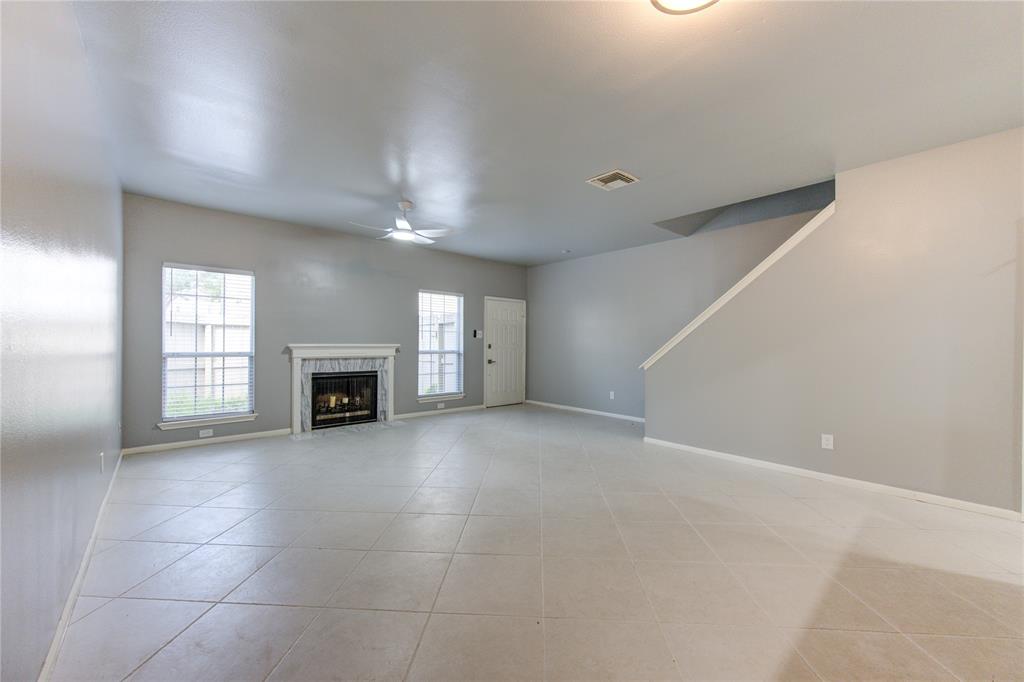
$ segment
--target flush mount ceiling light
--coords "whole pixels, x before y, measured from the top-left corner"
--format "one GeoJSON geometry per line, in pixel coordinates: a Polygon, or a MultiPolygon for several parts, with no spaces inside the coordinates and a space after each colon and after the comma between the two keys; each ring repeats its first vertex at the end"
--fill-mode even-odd
{"type": "Polygon", "coordinates": [[[675,15],[680,15],[694,13],[706,8],[718,1],[716,0],[651,0],[652,4],[659,10],[665,13],[675,15]]]}

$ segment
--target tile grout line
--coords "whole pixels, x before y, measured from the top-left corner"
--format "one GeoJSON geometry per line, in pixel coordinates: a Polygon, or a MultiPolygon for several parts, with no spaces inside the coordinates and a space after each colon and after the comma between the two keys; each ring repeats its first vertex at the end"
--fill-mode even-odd
{"type": "MultiPolygon", "coordinates": [[[[95,597],[107,600],[169,602],[192,604],[207,604],[211,606],[254,606],[277,607],[287,609],[310,609],[320,611],[354,611],[372,613],[401,613],[427,615],[479,616],[530,620],[533,616],[503,614],[492,612],[433,610],[433,611],[392,608],[380,608],[337,606],[319,606],[310,604],[246,601],[219,601],[195,599],[171,599],[152,597],[129,597],[95,597]]],[[[900,634],[896,631],[868,629],[851,630],[847,628],[832,627],[780,626],[771,624],[764,626],[770,629],[828,632],[843,632],[891,635],[900,634]]],[[[559,621],[594,621],[612,623],[625,623],[650,624],[654,621],[635,618],[594,617],[572,616],[547,616],[546,620],[559,621]]],[[[923,636],[973,640],[996,640],[1021,643],[1022,638],[1013,636],[952,635],[933,633],[910,633],[923,636]]],[[[671,622],[665,624],[700,625],[745,628],[758,627],[755,625],[724,625],[713,621],[671,622]]]]}
{"type": "MultiPolygon", "coordinates": [[[[626,541],[621,529],[621,526],[607,498],[606,492],[591,458],[589,449],[584,441],[580,436],[574,419],[569,419],[571,424],[594,474],[602,499],[607,507],[616,531],[629,559],[633,575],[636,580],[644,597],[658,630],[664,645],[673,662],[673,666],[680,680],[684,679],[683,670],[664,629],[663,625],[637,569],[636,560],[626,541]]],[[[667,498],[659,486],[660,497],[667,498]]]]}
{"type": "MultiPolygon", "coordinates": [[[[940,586],[952,595],[960,599],[969,603],[973,606],[987,615],[995,621],[1011,631],[1018,632],[1018,629],[1012,625],[1009,621],[1004,621],[1002,618],[991,612],[985,607],[969,598],[958,593],[953,589],[940,584],[940,586]]],[[[1012,638],[1024,640],[1024,630],[1020,633],[1012,638]]],[[[960,636],[958,635],[939,635],[942,636],[960,636]]],[[[909,569],[912,571],[918,570],[916,569],[909,569]]]]}
{"type": "MultiPolygon", "coordinates": [[[[286,549],[278,547],[278,551],[268,558],[257,567],[245,578],[237,584],[222,597],[215,602],[180,600],[161,600],[153,599],[153,601],[179,601],[191,603],[206,603],[210,605],[205,609],[194,619],[155,650],[127,674],[123,679],[127,679],[158,654],[179,636],[187,630],[205,615],[218,605],[222,603],[224,598],[230,595],[232,591],[261,569],[267,563],[286,549]]],[[[197,546],[182,556],[133,585],[124,590],[118,597],[114,597],[110,601],[122,598],[128,598],[123,596],[143,583],[161,573],[204,546],[210,545],[211,540],[204,543],[175,543],[167,542],[167,544],[196,544],[197,546]]],[[[217,495],[195,505],[193,505],[188,509],[172,518],[176,518],[193,509],[202,508],[201,505],[218,496],[217,495]]],[[[233,527],[245,520],[253,516],[258,512],[254,512],[230,526],[233,527]]],[[[245,484],[241,483],[234,486],[220,494],[225,494],[245,484]]],[[[164,521],[142,532],[146,532],[167,521],[164,521]]],[[[218,534],[212,539],[214,539],[231,529],[230,528],[218,534]]],[[[145,541],[126,540],[134,542],[143,542],[145,541]]],[[[169,490],[178,487],[173,485],[169,490]]],[[[271,470],[278,468],[274,466],[271,470]]],[[[177,505],[167,505],[170,506],[179,506],[177,505]]],[[[222,546],[231,546],[229,545],[219,545],[222,546]]],[[[283,466],[283,463],[277,466],[283,466]]]]}
{"type": "Polygon", "coordinates": [[[186,625],[175,633],[137,665],[128,672],[121,680],[127,680],[161,651],[165,648],[179,636],[193,625],[207,613],[217,605],[211,602],[208,607],[204,609],[193,619],[186,625]]]}
{"type": "Polygon", "coordinates": [[[255,510],[245,517],[239,520],[210,539],[204,542],[188,542],[165,540],[139,540],[135,538],[188,512],[197,509],[205,509],[200,503],[177,515],[146,530],[127,540],[122,540],[118,542],[133,542],[138,543],[147,542],[161,544],[192,544],[196,545],[193,549],[129,587],[115,598],[122,598],[129,592],[140,586],[144,583],[171,568],[200,549],[207,546],[218,547],[266,547],[278,550],[261,563],[247,576],[229,590],[225,597],[288,547],[253,545],[236,545],[213,543],[216,539],[255,515],[262,510],[255,510]]]}
{"type": "Polygon", "coordinates": [[[538,422],[537,431],[538,483],[538,510],[540,580],[541,600],[540,618],[541,634],[541,679],[546,682],[548,678],[548,671],[546,609],[546,597],[544,571],[544,502],[543,468],[544,460],[544,454],[542,449],[543,419],[538,422]]]}
{"type": "MultiPolygon", "coordinates": [[[[423,479],[410,496],[397,512],[394,512],[392,518],[377,536],[369,548],[365,549],[362,556],[356,564],[331,593],[325,602],[325,606],[329,605],[336,595],[355,573],[369,554],[380,540],[388,531],[395,522],[414,499],[418,493],[424,486],[424,484],[429,478],[439,467],[444,458],[454,445],[449,447],[427,475],[423,479]]],[[[433,425],[414,439],[413,445],[425,435],[437,426],[433,425]]],[[[311,527],[299,535],[288,547],[292,547],[306,533],[313,528],[311,527]]],[[[314,526],[322,523],[326,519],[321,518],[314,526]]],[[[347,512],[337,512],[341,514],[347,512]]]]}
{"type": "MultiPolygon", "coordinates": [[[[106,600],[102,604],[91,612],[106,607],[110,602],[117,599],[130,600],[145,600],[209,604],[208,608],[202,611],[197,617],[158,648],[139,664],[129,673],[128,677],[137,673],[139,669],[147,664],[152,658],[160,653],[164,648],[191,628],[197,621],[205,616],[216,606],[220,604],[258,604],[254,602],[236,602],[226,601],[232,590],[214,601],[183,599],[165,599],[142,597],[129,597],[124,595],[156,576],[168,570],[204,546],[223,547],[251,547],[272,548],[277,551],[270,556],[250,573],[247,578],[242,579],[239,584],[243,583],[251,577],[270,561],[286,549],[297,547],[300,538],[312,528],[325,521],[333,513],[343,514],[348,512],[342,511],[319,511],[313,510],[318,516],[317,520],[309,527],[299,533],[285,546],[275,545],[242,545],[217,543],[216,539],[260,512],[270,510],[270,505],[274,504],[273,500],[264,506],[256,508],[250,507],[222,507],[206,506],[210,502],[223,495],[230,494],[230,492],[250,483],[255,483],[252,479],[248,481],[203,481],[199,477],[185,480],[173,479],[155,479],[133,478],[121,479],[129,481],[154,480],[173,481],[174,485],[169,488],[163,489],[162,492],[175,489],[185,489],[184,485],[178,484],[193,483],[234,483],[235,485],[207,500],[196,504],[186,505],[152,505],[156,506],[182,507],[184,509],[173,516],[139,532],[130,538],[122,540],[115,538],[100,538],[113,543],[107,549],[115,547],[126,542],[130,542],[140,544],[144,543],[189,544],[197,545],[180,557],[133,585],[116,597],[108,597],[104,595],[80,595],[106,600]],[[139,536],[143,535],[151,530],[171,521],[193,509],[247,509],[250,513],[216,535],[211,539],[201,543],[187,542],[177,542],[169,540],[147,540],[135,539],[139,536]]],[[[448,448],[426,476],[417,486],[398,486],[394,485],[378,486],[384,488],[414,488],[410,497],[397,512],[367,512],[358,510],[362,513],[390,513],[394,515],[368,549],[361,549],[362,554],[353,567],[330,593],[326,604],[315,608],[318,612],[311,620],[279,660],[271,668],[268,677],[280,667],[281,660],[288,655],[313,624],[317,622],[330,610],[341,609],[353,611],[414,613],[420,614],[425,612],[402,609],[369,609],[337,607],[330,606],[330,602],[337,594],[352,578],[353,573],[362,565],[369,553],[380,539],[395,522],[400,514],[413,514],[406,511],[419,492],[426,487],[426,483],[430,476],[441,467],[445,456],[456,446],[452,444],[448,448]]],[[[831,575],[828,571],[828,567],[811,560],[810,556],[807,552],[803,551],[792,542],[780,534],[783,525],[769,525],[759,515],[754,514],[751,520],[756,519],[758,527],[764,527],[770,530],[771,535],[793,550],[801,557],[808,562],[808,568],[813,568],[815,573],[823,577],[829,585],[838,586],[843,592],[852,597],[865,608],[872,613],[888,626],[892,628],[892,631],[866,630],[857,629],[850,632],[878,632],[888,635],[899,633],[904,640],[909,640],[913,650],[917,650],[942,669],[950,673],[950,670],[933,656],[910,635],[912,634],[896,626],[862,599],[858,594],[848,587],[838,578],[831,575]]],[[[466,528],[474,515],[473,510],[484,493],[484,485],[488,473],[494,471],[497,475],[495,461],[497,457],[495,447],[495,438],[491,434],[486,442],[486,449],[490,454],[481,479],[475,487],[475,493],[469,511],[465,516],[466,519],[461,528],[454,548],[448,555],[449,560],[442,576],[429,611],[428,611],[412,654],[406,667],[405,678],[409,675],[416,658],[427,628],[433,615],[447,614],[447,611],[437,611],[436,608],[440,593],[442,589],[455,555],[464,536],[466,528]]],[[[544,478],[543,476],[544,464],[546,460],[541,445],[544,441],[545,425],[545,415],[541,415],[540,420],[534,440],[534,448],[537,453],[538,469],[537,473],[538,479],[538,503],[540,510],[538,525],[541,546],[540,555],[541,577],[540,581],[541,597],[541,628],[543,665],[542,670],[545,679],[548,675],[546,649],[546,638],[545,623],[548,618],[543,611],[546,605],[546,595],[544,589],[544,577],[543,573],[544,561],[544,538],[545,520],[543,510],[543,502],[545,498],[543,487],[544,478]]],[[[761,612],[767,613],[759,601],[740,579],[733,566],[725,562],[714,548],[710,544],[687,515],[683,513],[673,496],[692,494],[685,491],[683,493],[675,492],[669,493],[661,482],[657,482],[658,496],[663,499],[668,499],[669,503],[680,515],[684,521],[708,548],[717,561],[714,565],[723,565],[735,581],[739,582],[744,591],[761,612]]],[[[635,576],[638,580],[652,614],[662,636],[664,642],[673,658],[677,672],[682,673],[681,661],[677,660],[665,632],[664,625],[659,618],[651,600],[651,596],[639,575],[637,568],[638,562],[647,560],[640,560],[625,542],[625,537],[621,528],[630,525],[624,519],[621,524],[615,514],[610,514],[619,538],[623,543],[635,576]]],[[[990,619],[1008,628],[1007,632],[1014,632],[1016,636],[1009,636],[989,635],[985,636],[977,635],[949,635],[939,634],[935,636],[963,639],[970,639],[974,638],[985,639],[1008,640],[1019,642],[1022,638],[1014,630],[1012,626],[1008,626],[1003,620],[990,613],[987,607],[982,606],[949,587],[942,583],[935,581],[936,590],[941,590],[941,594],[943,594],[959,603],[965,603],[983,613],[990,619]]],[[[774,630],[781,631],[789,645],[789,650],[797,655],[816,675],[820,675],[803,656],[801,652],[795,647],[790,639],[792,632],[801,630],[822,631],[850,631],[849,628],[815,627],[797,627],[787,628],[775,625],[769,615],[768,620],[774,630]]],[[[576,442],[585,456],[590,471],[596,476],[597,470],[594,457],[591,448],[586,444],[591,441],[583,439],[581,429],[586,426],[584,420],[569,420],[568,425],[571,429],[576,442]]],[[[928,528],[924,526],[935,525],[926,519],[925,520],[917,519],[905,529],[922,533],[922,537],[929,534],[939,534],[947,529],[941,528],[928,528]]],[[[259,477],[287,466],[289,462],[298,464],[302,456],[310,454],[306,452],[300,452],[292,455],[286,460],[257,475],[259,477]]],[[[969,549],[964,549],[966,553],[985,562],[994,566],[992,573],[997,573],[1001,575],[1013,576],[1012,572],[988,560],[983,556],[969,549]]],[[[596,482],[606,508],[611,512],[611,506],[607,496],[615,491],[606,490],[599,477],[596,482]]],[[[209,475],[217,471],[240,464],[244,464],[248,459],[257,457],[257,453],[243,459],[224,463],[223,466],[219,467],[212,472],[203,475],[209,475]]],[[[783,486],[780,490],[783,494],[778,499],[794,500],[803,503],[803,499],[791,493],[787,487],[783,486]]],[[[455,443],[467,436],[467,432],[473,432],[472,424],[461,428],[455,443]]],[[[416,441],[436,430],[439,425],[433,423],[427,431],[416,433],[416,441]]],[[[631,622],[620,618],[599,618],[595,619],[579,618],[579,620],[592,620],[616,622],[631,622]]],[[[108,507],[113,507],[121,505],[141,505],[145,503],[130,502],[108,502],[108,507]]],[[[915,573],[914,565],[898,563],[900,569],[910,573],[915,573]]],[[[510,418],[506,417],[501,423],[501,431],[508,433],[510,418]]],[[[405,447],[401,444],[390,446],[381,452],[389,453],[396,452],[399,447],[405,447]]],[[[497,555],[491,552],[464,552],[468,555],[493,556],[497,555]]],[[[636,450],[629,448],[629,453],[639,454],[643,459],[645,453],[642,447],[636,450]]],[[[826,518],[834,525],[840,527],[848,527],[827,515],[826,518]]],[[[461,613],[457,615],[493,616],[498,614],[480,613],[482,614],[461,613]]],[[[765,496],[749,494],[741,497],[750,498],[770,497],[774,498],[775,496],[765,496]]],[[[736,499],[737,495],[732,495],[723,491],[722,495],[726,498],[732,500],[736,499]]],[[[656,460],[643,460],[642,463],[648,465],[658,465],[656,460]]],[[[481,517],[502,516],[507,516],[507,514],[480,514],[481,517]]],[[[436,512],[424,512],[416,514],[424,516],[439,514],[436,512]]],[[[578,618],[562,618],[552,617],[551,620],[575,620],[578,618]]],[[[298,605],[273,604],[270,606],[293,607],[298,605]]],[[[818,511],[815,507],[810,504],[804,504],[809,510],[818,511]]],[[[425,469],[428,467],[406,467],[396,464],[397,468],[420,468],[425,469]]],[[[392,550],[398,552],[417,552],[420,550],[392,550]]],[[[596,439],[593,446],[600,450],[601,446],[596,439]]],[[[275,499],[279,499],[290,492],[282,492],[275,499]]],[[[400,456],[396,454],[388,454],[388,459],[400,456]]],[[[513,460],[507,458],[503,460],[511,464],[513,460]]],[[[86,614],[74,622],[77,622],[90,614],[86,614]]],[[[92,556],[103,553],[92,552],[92,556]]],[[[271,511],[289,511],[275,509],[271,511]]],[[[822,526],[810,526],[819,529],[822,526]]],[[[557,431],[558,424],[553,424],[557,431]]],[[[936,634],[934,633],[916,633],[920,634],[936,634]]],[[[943,520],[940,519],[934,523],[939,523],[943,520]]],[[[646,623],[649,621],[634,621],[646,623]]],[[[512,450],[508,450],[509,454],[512,454],[512,450]]],[[[696,469],[693,473],[700,473],[696,469]]],[[[363,485],[376,485],[374,484],[359,484],[363,485]]],[[[699,563],[712,563],[710,562],[695,562],[699,563]]],[[[927,578],[925,573],[920,574],[927,578]]],[[[736,524],[723,524],[727,526],[736,524]]],[[[272,481],[266,485],[272,485],[272,481]]],[[[451,486],[439,486],[443,487],[453,487],[451,486]]],[[[334,549],[332,548],[320,548],[324,549],[334,549]]],[[[666,559],[667,562],[673,559],[666,559]]],[[[556,438],[559,433],[555,433],[556,438]]],[[[966,533],[971,531],[962,531],[966,533]]],[[[505,556],[501,554],[496,556],[505,556]]],[[[799,523],[796,527],[800,527],[799,523]]]]}
{"type": "MultiPolygon", "coordinates": [[[[421,628],[414,648],[402,676],[402,681],[407,680],[413,666],[421,644],[431,620],[439,597],[452,564],[457,550],[469,520],[468,513],[450,554],[449,559],[437,588],[428,613],[421,628]]],[[[480,494],[484,478],[493,461],[493,453],[489,459],[479,486],[476,489],[476,493],[470,507],[470,514],[480,494]]],[[[449,454],[451,450],[465,434],[465,427],[459,436],[447,450],[445,456],[449,454]]],[[[434,468],[434,472],[440,467],[440,463],[444,461],[444,456],[434,468]]]]}
{"type": "Polygon", "coordinates": [[[201,542],[168,540],[151,540],[139,539],[139,536],[149,532],[160,526],[173,520],[191,511],[199,509],[236,509],[234,508],[210,508],[202,507],[197,505],[184,512],[151,527],[124,541],[141,542],[162,542],[172,544],[178,543],[197,544],[201,546],[205,546],[211,544],[214,540],[256,514],[260,510],[252,510],[248,508],[238,508],[247,511],[251,511],[248,515],[235,522],[209,539],[201,542]]]}
{"type": "MultiPolygon", "coordinates": [[[[829,581],[843,589],[844,591],[852,596],[866,608],[873,613],[893,629],[892,632],[884,632],[884,634],[898,634],[911,643],[913,647],[919,650],[926,655],[926,657],[940,666],[940,667],[959,679],[948,667],[944,665],[928,652],[907,633],[893,623],[892,623],[864,601],[857,595],[840,582],[824,571],[824,569],[815,562],[810,559],[804,552],[790,542],[784,537],[780,535],[773,525],[766,522],[755,513],[755,516],[765,528],[767,528],[771,533],[785,544],[795,551],[807,561],[809,562],[809,566],[815,569],[829,581]]],[[[754,596],[746,588],[742,581],[737,577],[728,564],[725,564],[733,576],[748,593],[758,606],[764,610],[763,608],[754,596]]],[[[851,630],[840,628],[808,628],[812,630],[836,630],[856,632],[878,632],[880,631],[868,630],[851,630]]],[[[784,490],[780,489],[786,499],[793,499],[802,503],[802,499],[784,490]]],[[[796,647],[794,645],[794,651],[810,665],[810,662],[806,660],[796,647]]],[[[920,531],[925,531],[928,529],[915,525],[910,527],[920,531]]],[[[846,527],[841,524],[831,519],[827,519],[833,522],[832,524],[839,527],[846,527]]],[[[982,608],[981,610],[998,622],[1001,622],[982,608]]],[[[726,493],[728,497],[735,499],[737,496],[726,493]]],[[[809,505],[803,504],[814,511],[818,511],[809,505]]],[[[699,530],[694,525],[694,530],[699,534],[700,534],[699,530]]],[[[688,518],[687,521],[693,525],[688,518]]],[[[977,557],[972,551],[971,554],[977,557]]],[[[760,496],[752,496],[756,498],[760,496]]],[[[956,597],[960,595],[952,595],[956,597]]],[[[814,527],[821,527],[819,526],[811,526],[814,527]]],[[[983,559],[985,557],[979,557],[983,559]]],[[[965,599],[964,601],[970,601],[965,599]]]]}
{"type": "Polygon", "coordinates": [[[311,607],[316,608],[317,612],[310,620],[298,635],[292,641],[286,649],[263,677],[263,682],[266,682],[280,666],[284,659],[292,652],[296,645],[301,639],[322,616],[324,608],[311,607]]]}
{"type": "MultiPolygon", "coordinates": [[[[268,606],[273,607],[314,609],[321,610],[422,614],[432,613],[425,610],[338,606],[320,606],[313,604],[302,604],[274,602],[192,599],[134,596],[109,597],[88,595],[93,598],[106,600],[170,602],[238,606],[268,606]]],[[[844,627],[778,626],[770,623],[764,627],[788,631],[794,630],[809,631],[865,633],[889,635],[902,634],[897,630],[883,630],[867,628],[860,628],[853,630],[844,627]]],[[[967,635],[920,632],[906,634],[913,635],[954,639],[979,640],[998,640],[1024,644],[1021,637],[1013,635],[967,635]]],[[[548,620],[648,623],[653,621],[633,618],[593,617],[573,616],[547,616],[548,620]]],[[[435,610],[431,612],[440,615],[466,615],[504,617],[529,620],[530,616],[504,614],[492,612],[460,611],[435,610]]],[[[666,624],[703,625],[744,628],[757,627],[749,625],[738,625],[732,626],[712,621],[674,622],[670,621],[666,624]]],[[[689,565],[717,566],[720,564],[705,562],[680,562],[672,560],[648,560],[654,563],[685,563],[689,565]]]]}
{"type": "MultiPolygon", "coordinates": [[[[898,634],[905,640],[944,670],[957,679],[962,679],[922,647],[900,628],[866,602],[858,595],[834,578],[797,547],[788,541],[771,526],[767,526],[771,533],[809,562],[809,565],[831,583],[839,587],[882,621],[892,628],[893,632],[884,634],[898,634]]],[[[851,631],[838,628],[834,629],[842,631],[851,631]]],[[[797,648],[793,645],[797,652],[802,656],[797,648]]]]}
{"type": "MultiPolygon", "coordinates": [[[[204,609],[191,621],[183,628],[174,634],[166,641],[162,644],[129,672],[122,680],[126,680],[132,676],[136,672],[158,654],[179,636],[193,625],[200,619],[218,605],[219,601],[217,602],[191,602],[194,603],[207,603],[210,605],[205,609],[204,609]]],[[[186,557],[189,556],[208,543],[201,543],[185,554],[164,567],[149,575],[133,585],[132,585],[125,590],[117,597],[112,598],[107,604],[117,599],[124,598],[123,596],[143,583],[177,563],[186,557]]],[[[202,503],[193,505],[187,510],[171,518],[176,518],[193,509],[199,508],[202,503]]],[[[229,492],[240,486],[242,484],[238,484],[229,489],[222,494],[229,492]]],[[[165,522],[161,522],[161,524],[157,524],[143,532],[146,532],[165,522]]],[[[167,543],[170,544],[193,544],[191,543],[167,543]]],[[[175,601],[173,600],[153,600],[156,601],[175,601]]],[[[244,518],[249,518],[255,514],[251,514],[244,518]]],[[[273,555],[275,556],[281,552],[278,552],[273,555]]],[[[243,519],[234,524],[240,523],[243,519]]],[[[176,505],[167,505],[171,507],[176,505]]],[[[257,571],[260,569],[257,566],[257,571]]],[[[172,488],[168,488],[169,491],[172,488]]],[[[230,589],[228,593],[230,595],[230,589]]]]}
{"type": "MultiPolygon", "coordinates": [[[[748,596],[756,607],[760,610],[773,631],[777,632],[781,629],[774,621],[766,609],[755,597],[746,585],[712,545],[707,540],[693,522],[683,512],[669,495],[664,495],[690,528],[718,560],[732,578],[748,596]]],[[[791,652],[795,654],[808,668],[816,676],[822,680],[826,679],[797,648],[786,634],[780,635],[788,645],[791,652]]],[[[762,519],[754,513],[753,516],[761,523],[761,527],[765,526],[762,519]]],[[[726,496],[735,501],[733,497],[723,492],[726,496]]]]}
{"type": "MultiPolygon", "coordinates": [[[[277,661],[270,669],[264,677],[263,682],[269,679],[280,666],[287,656],[292,652],[294,648],[301,639],[312,626],[316,622],[322,617],[324,610],[329,607],[324,606],[319,609],[320,613],[318,613],[295,639],[291,643],[287,649],[277,661]]],[[[334,596],[341,588],[362,562],[370,550],[365,550],[359,561],[332,592],[325,602],[325,605],[330,603],[334,596]]],[[[397,513],[395,513],[391,521],[385,527],[371,546],[371,549],[380,539],[398,516],[401,511],[415,495],[415,491],[397,513]]],[[[309,531],[309,528],[298,535],[289,545],[289,547],[293,546],[304,533],[309,531]]],[[[416,442],[432,429],[429,429],[423,433],[421,433],[414,439],[414,443],[416,442]]],[[[429,615],[424,624],[424,630],[429,619],[429,615]]],[[[422,629],[419,636],[422,637],[422,629]]],[[[438,464],[434,468],[436,471],[438,464]]],[[[318,523],[323,521],[321,519],[318,523]]]]}
{"type": "MultiPolygon", "coordinates": [[[[117,599],[128,598],[123,596],[129,592],[158,574],[169,568],[201,548],[208,545],[214,540],[230,530],[229,528],[218,533],[211,539],[201,543],[191,542],[180,542],[162,541],[163,544],[184,544],[193,545],[195,546],[183,555],[131,585],[117,596],[113,597],[101,596],[108,600],[99,609],[117,599]]],[[[113,540],[116,546],[127,542],[140,543],[152,541],[136,540],[134,538],[150,530],[184,514],[191,510],[205,508],[202,505],[245,484],[245,482],[234,482],[233,480],[234,485],[218,494],[199,502],[188,505],[158,505],[161,506],[172,506],[183,507],[182,511],[169,519],[166,519],[152,526],[141,531],[127,540],[117,540],[110,538],[102,538],[106,540],[113,540]]],[[[137,666],[128,673],[128,677],[132,674],[182,633],[219,603],[223,603],[223,599],[231,593],[230,589],[228,593],[216,601],[192,600],[158,600],[154,599],[154,601],[176,601],[190,603],[202,603],[209,604],[208,608],[204,609],[198,616],[181,630],[160,646],[148,656],[137,666]]],[[[183,485],[190,482],[209,483],[209,481],[200,481],[193,479],[181,481],[176,479],[141,479],[128,477],[120,480],[148,480],[175,481],[169,488],[161,488],[158,494],[185,486],[183,485]]],[[[278,551],[250,573],[250,577],[275,556],[281,553],[286,548],[276,547],[278,551]]],[[[260,474],[261,475],[282,466],[289,461],[293,461],[302,453],[297,453],[284,462],[260,474]]],[[[253,510],[251,513],[231,526],[232,528],[240,523],[256,514],[259,510],[253,510]]],[[[229,466],[249,458],[244,458],[241,460],[237,460],[225,464],[224,466],[229,466]]],[[[108,506],[111,504],[137,504],[130,502],[124,502],[112,503],[108,502],[108,506]]],[[[214,545],[225,547],[233,545],[214,545]]],[[[101,512],[105,512],[108,507],[105,507],[101,512]]],[[[248,578],[244,578],[241,582],[245,582],[248,578]]],[[[219,470],[225,467],[220,467],[214,470],[219,470]]],[[[83,595],[86,596],[95,596],[93,595],[83,595]]]]}

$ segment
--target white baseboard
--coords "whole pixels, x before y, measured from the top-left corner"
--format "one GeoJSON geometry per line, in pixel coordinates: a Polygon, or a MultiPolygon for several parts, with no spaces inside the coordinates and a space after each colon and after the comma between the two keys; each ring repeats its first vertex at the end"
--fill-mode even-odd
{"type": "Polygon", "coordinates": [[[178,449],[225,442],[291,435],[291,428],[283,428],[272,430],[230,435],[157,444],[133,447],[122,449],[122,455],[129,455],[178,449]]]}
{"type": "Polygon", "coordinates": [[[645,418],[628,415],[600,411],[572,406],[545,402],[533,400],[526,400],[525,403],[556,409],[571,411],[593,415],[606,417],[624,420],[641,423],[645,422],[645,418]]]}
{"type": "Polygon", "coordinates": [[[431,416],[439,414],[452,413],[484,409],[485,405],[478,405],[464,406],[432,410],[426,410],[417,412],[393,415],[395,420],[400,420],[431,416]]]}
{"type": "Polygon", "coordinates": [[[783,464],[662,440],[645,436],[643,442],[767,469],[845,485],[875,492],[906,498],[937,505],[1018,521],[1024,521],[1024,516],[1020,512],[903,488],[851,478],[783,464]]]}
{"type": "Polygon", "coordinates": [[[122,458],[120,454],[108,483],[108,487],[101,502],[93,528],[67,598],[61,613],[53,638],[38,679],[42,682],[48,682],[52,675],[56,661],[65,638],[84,579],[89,567],[93,550],[97,541],[98,533],[116,478],[122,458]]]}

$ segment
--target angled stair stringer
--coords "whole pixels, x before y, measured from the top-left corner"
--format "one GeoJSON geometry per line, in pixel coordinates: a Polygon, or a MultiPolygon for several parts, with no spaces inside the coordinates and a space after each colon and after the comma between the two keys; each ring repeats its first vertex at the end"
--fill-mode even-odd
{"type": "Polygon", "coordinates": [[[810,221],[791,236],[739,281],[723,294],[639,366],[646,371],[663,356],[715,314],[731,300],[829,219],[835,212],[835,200],[813,217],[810,221]]]}

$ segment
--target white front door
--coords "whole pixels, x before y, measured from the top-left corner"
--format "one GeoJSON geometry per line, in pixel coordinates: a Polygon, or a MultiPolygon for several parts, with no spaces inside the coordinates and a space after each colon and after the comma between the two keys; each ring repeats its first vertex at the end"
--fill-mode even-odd
{"type": "Polygon", "coordinates": [[[521,403],[525,400],[526,304],[524,300],[485,297],[485,406],[489,407],[521,403]]]}

